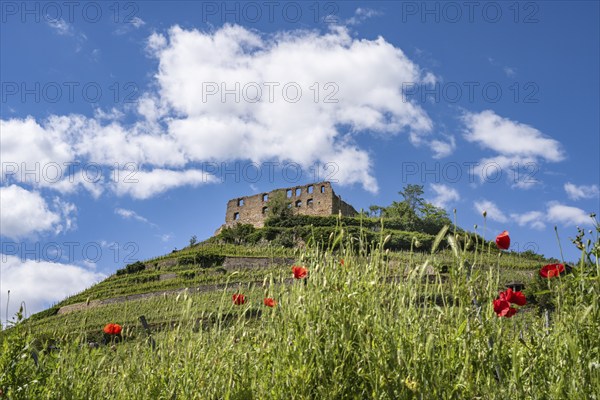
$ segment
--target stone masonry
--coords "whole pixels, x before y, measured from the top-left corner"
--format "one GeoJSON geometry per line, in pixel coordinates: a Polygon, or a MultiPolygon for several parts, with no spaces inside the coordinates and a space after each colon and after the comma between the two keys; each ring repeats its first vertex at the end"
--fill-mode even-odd
{"type": "Polygon", "coordinates": [[[337,215],[341,211],[342,216],[353,216],[358,213],[351,205],[345,202],[334,192],[330,182],[325,181],[308,185],[277,189],[266,193],[262,193],[251,196],[245,196],[229,200],[227,206],[225,224],[219,230],[227,226],[232,226],[237,223],[246,224],[251,224],[256,227],[259,228],[264,226],[264,222],[268,215],[268,200],[278,192],[283,191],[290,202],[295,214],[319,216],[337,215]]]}

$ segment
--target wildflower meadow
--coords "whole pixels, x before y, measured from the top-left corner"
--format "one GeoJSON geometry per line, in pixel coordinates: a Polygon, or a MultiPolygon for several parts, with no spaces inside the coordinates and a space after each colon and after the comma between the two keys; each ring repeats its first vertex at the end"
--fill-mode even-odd
{"type": "MultiPolygon", "coordinates": [[[[445,227],[438,234],[424,262],[410,264],[398,270],[385,247],[389,235],[370,242],[339,227],[327,242],[311,241],[282,275],[268,270],[262,284],[223,289],[209,298],[184,292],[174,299],[162,298],[152,303],[152,309],[170,308],[170,324],[157,327],[121,322],[117,307],[96,330],[103,331],[104,341],[91,347],[87,332],[76,325],[53,325],[54,334],[40,337],[40,328],[24,320],[2,333],[0,398],[21,399],[455,399],[597,399],[600,395],[599,226],[592,238],[579,237],[582,253],[580,263],[539,265],[533,284],[524,288],[508,287],[501,281],[498,266],[510,244],[509,232],[502,232],[496,239],[497,248],[477,246],[469,235],[445,227]],[[454,262],[445,273],[436,267],[439,247],[446,242],[454,255],[454,262]],[[497,264],[477,264],[485,252],[496,256],[497,264]]],[[[94,309],[83,312],[84,318],[94,318],[94,309]]]]}

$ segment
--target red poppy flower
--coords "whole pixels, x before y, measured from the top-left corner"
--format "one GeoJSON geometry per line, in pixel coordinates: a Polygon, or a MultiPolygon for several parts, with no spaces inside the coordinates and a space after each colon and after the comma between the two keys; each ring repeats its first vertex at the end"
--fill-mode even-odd
{"type": "Polygon", "coordinates": [[[509,302],[503,299],[497,299],[493,301],[493,305],[494,311],[498,316],[498,317],[507,316],[507,315],[512,307],[511,307],[509,302]]]}
{"type": "Polygon", "coordinates": [[[277,302],[272,298],[264,298],[264,305],[269,307],[273,307],[276,306],[277,302]]]}
{"type": "Polygon", "coordinates": [[[118,335],[121,333],[122,329],[122,327],[118,324],[110,323],[106,325],[103,330],[106,334],[113,335],[118,335]]]}
{"type": "Polygon", "coordinates": [[[499,249],[503,250],[507,250],[510,246],[510,239],[508,231],[503,231],[503,232],[499,234],[496,238],[496,244],[499,249]]]}
{"type": "Polygon", "coordinates": [[[340,260],[340,265],[344,266],[345,262],[343,258],[341,259],[340,260]]]}
{"type": "Polygon", "coordinates": [[[515,292],[510,288],[508,288],[505,292],[501,292],[499,296],[500,298],[505,300],[509,302],[510,303],[516,304],[520,306],[524,306],[526,303],[526,298],[524,294],[520,291],[515,292]]]}
{"type": "Polygon", "coordinates": [[[551,278],[559,275],[564,272],[565,268],[566,267],[562,264],[550,264],[542,267],[539,272],[540,276],[544,277],[545,278],[551,278]]]}
{"type": "Polygon", "coordinates": [[[232,296],[232,300],[235,305],[243,305],[245,302],[245,296],[242,294],[233,294],[232,296]]]}
{"type": "Polygon", "coordinates": [[[493,301],[494,310],[499,317],[505,317],[510,318],[519,311],[515,308],[510,305],[515,304],[522,306],[526,304],[526,298],[524,294],[520,291],[515,292],[510,288],[505,291],[499,293],[499,298],[493,301]]]}
{"type": "Polygon", "coordinates": [[[510,308],[506,309],[505,317],[509,318],[516,314],[518,311],[517,309],[513,307],[508,307],[510,308]]]}
{"type": "Polygon", "coordinates": [[[295,279],[301,279],[306,277],[308,273],[308,271],[305,267],[301,266],[293,266],[292,269],[293,274],[295,279]]]}

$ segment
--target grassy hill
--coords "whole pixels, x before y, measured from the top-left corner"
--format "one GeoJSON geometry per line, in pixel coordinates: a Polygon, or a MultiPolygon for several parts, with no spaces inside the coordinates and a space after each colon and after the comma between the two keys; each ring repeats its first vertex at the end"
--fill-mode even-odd
{"type": "Polygon", "coordinates": [[[4,349],[0,366],[13,369],[0,377],[0,390],[9,390],[13,398],[287,398],[505,398],[516,393],[535,398],[591,398],[600,386],[600,320],[598,263],[582,262],[571,274],[542,281],[537,270],[551,261],[533,253],[499,252],[494,244],[462,229],[407,231],[400,222],[366,218],[296,217],[270,220],[261,230],[241,226],[222,232],[220,236],[172,253],[126,266],[112,276],[3,332],[4,349]],[[492,303],[512,280],[524,283],[527,302],[512,319],[496,317],[492,303]],[[101,328],[109,322],[124,326],[119,343],[89,347],[107,340],[101,328]],[[293,264],[305,266],[309,272],[308,278],[294,279],[290,269],[293,264]],[[236,305],[231,299],[236,293],[245,295],[245,303],[236,305]],[[264,306],[263,298],[273,298],[278,304],[272,308],[264,306]],[[138,318],[143,315],[150,326],[144,328],[138,318]]]}
{"type": "MultiPolygon", "coordinates": [[[[174,298],[186,287],[197,294],[199,300],[217,298],[226,285],[247,290],[268,278],[278,282],[290,277],[290,269],[295,260],[301,258],[307,242],[315,243],[323,248],[329,244],[332,253],[340,253],[340,245],[331,246],[330,239],[337,229],[349,238],[373,245],[380,239],[388,237],[384,247],[387,251],[385,258],[393,267],[391,273],[404,274],[404,268],[429,262],[433,268],[443,272],[455,263],[455,256],[446,241],[440,242],[435,256],[431,256],[431,248],[436,236],[430,233],[405,231],[399,222],[372,218],[294,216],[289,218],[269,220],[264,228],[256,229],[251,226],[238,226],[206,241],[156,258],[130,264],[98,284],[65,299],[49,309],[32,316],[29,324],[36,330],[50,335],[61,331],[60,327],[77,326],[89,333],[96,332],[108,315],[125,324],[136,323],[137,317],[131,310],[151,309],[147,317],[157,324],[170,322],[172,316],[166,307],[156,307],[161,300],[156,295],[166,293],[174,298]],[[261,259],[264,265],[258,266],[250,260],[242,265],[224,268],[225,260],[237,258],[261,259]],[[63,315],[60,310],[69,311],[63,315]],[[243,244],[225,243],[229,241],[243,244]]],[[[499,267],[503,283],[515,280],[528,281],[534,275],[530,273],[544,263],[558,260],[547,260],[537,254],[509,252],[499,258],[494,243],[460,230],[463,240],[471,240],[466,256],[474,260],[476,244],[479,250],[478,268],[499,267]]]]}

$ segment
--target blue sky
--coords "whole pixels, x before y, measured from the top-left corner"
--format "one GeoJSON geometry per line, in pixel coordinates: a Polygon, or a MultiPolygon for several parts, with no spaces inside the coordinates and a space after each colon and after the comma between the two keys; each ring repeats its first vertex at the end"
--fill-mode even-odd
{"type": "Polygon", "coordinates": [[[358,209],[391,203],[405,184],[423,184],[426,198],[450,211],[457,208],[459,226],[483,226],[482,211],[488,211],[488,239],[505,229],[510,232],[515,250],[531,249],[548,256],[560,257],[553,228],[557,225],[567,260],[578,257],[568,238],[576,235],[576,226],[593,228],[587,214],[599,211],[599,2],[480,2],[471,6],[462,2],[168,2],[76,3],[71,9],[62,3],[2,2],[1,19],[1,240],[1,310],[5,309],[7,290],[11,290],[11,315],[22,300],[32,313],[92,284],[130,262],[157,256],[186,245],[192,235],[205,240],[223,223],[227,199],[328,178],[342,197],[358,209]]]}

